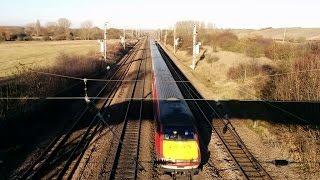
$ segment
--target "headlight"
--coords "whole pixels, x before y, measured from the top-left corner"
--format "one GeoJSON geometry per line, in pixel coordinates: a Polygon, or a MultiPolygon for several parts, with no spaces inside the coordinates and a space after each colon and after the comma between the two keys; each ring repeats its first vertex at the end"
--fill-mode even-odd
{"type": "Polygon", "coordinates": [[[197,159],[193,159],[193,160],[190,161],[192,162],[198,162],[198,160],[197,159]]]}

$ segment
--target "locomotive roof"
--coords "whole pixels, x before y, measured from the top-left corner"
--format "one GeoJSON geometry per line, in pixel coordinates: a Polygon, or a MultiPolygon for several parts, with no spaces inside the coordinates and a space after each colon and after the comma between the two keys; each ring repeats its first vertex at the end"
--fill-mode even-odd
{"type": "Polygon", "coordinates": [[[153,62],[153,72],[156,80],[155,85],[157,86],[158,94],[158,98],[163,99],[175,98],[179,99],[183,99],[183,97],[171,73],[163,59],[155,43],[151,42],[151,54],[153,62]]]}
{"type": "Polygon", "coordinates": [[[161,100],[159,103],[161,108],[160,109],[160,120],[163,125],[174,126],[192,126],[193,122],[193,117],[189,109],[185,103],[185,101],[181,100],[171,101],[173,100],[161,100]]]}
{"type": "Polygon", "coordinates": [[[163,125],[191,126],[193,123],[193,116],[187,104],[183,99],[184,98],[179,89],[172,75],[158,49],[155,43],[151,40],[150,44],[152,61],[154,78],[155,82],[154,82],[157,89],[157,94],[159,99],[160,113],[160,120],[163,125]]]}

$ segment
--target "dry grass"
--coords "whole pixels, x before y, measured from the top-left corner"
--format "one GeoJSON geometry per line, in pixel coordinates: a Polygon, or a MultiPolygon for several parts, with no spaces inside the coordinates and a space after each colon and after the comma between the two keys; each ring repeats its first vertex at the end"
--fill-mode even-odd
{"type": "MultiPolygon", "coordinates": [[[[60,78],[52,76],[47,76],[29,71],[23,67],[18,67],[16,72],[14,72],[13,78],[0,83],[0,97],[38,97],[53,96],[71,86],[80,82],[70,79],[60,78]]],[[[54,48],[48,51],[55,51],[50,55],[56,56],[50,60],[50,64],[45,64],[35,65],[34,70],[82,78],[100,74],[105,71],[106,63],[100,59],[100,55],[95,53],[95,51],[88,52],[90,49],[82,50],[87,52],[85,55],[83,55],[72,53],[65,53],[66,51],[57,52],[57,48],[54,48]]],[[[0,120],[9,119],[8,115],[19,115],[25,113],[29,113],[32,108],[37,102],[24,100],[0,100],[0,120]]],[[[119,60],[126,52],[125,52],[120,44],[117,43],[109,46],[108,57],[115,61],[119,60]]],[[[70,45],[70,41],[65,43],[70,45]]],[[[75,46],[74,49],[68,51],[76,50],[75,46]]],[[[40,51],[35,51],[40,54],[40,51]]],[[[29,61],[32,61],[31,56],[29,61]]]]}
{"type": "Polygon", "coordinates": [[[294,169],[295,175],[299,174],[300,178],[315,178],[319,176],[320,159],[319,152],[320,154],[319,141],[320,134],[319,130],[305,127],[306,126],[294,125],[284,125],[280,124],[272,123],[265,121],[256,120],[255,122],[248,121],[247,123],[248,127],[257,133],[262,138],[264,142],[269,148],[280,149],[279,155],[283,158],[298,163],[294,166],[299,167],[294,169]]]}
{"type": "MultiPolygon", "coordinates": [[[[62,53],[67,54],[80,55],[85,55],[90,52],[94,52],[94,53],[99,51],[99,44],[95,41],[54,41],[42,42],[38,41],[20,42],[4,42],[0,43],[0,78],[11,75],[16,72],[16,66],[19,66],[19,63],[26,64],[31,63],[35,63],[31,65],[38,67],[49,67],[55,64],[56,58],[62,53]]],[[[118,41],[114,40],[110,40],[110,44],[114,44],[118,41]]]]}
{"type": "Polygon", "coordinates": [[[307,101],[320,101],[320,71],[312,71],[315,69],[320,69],[320,53],[318,54],[311,54],[307,56],[296,59],[290,68],[290,71],[295,72],[300,72],[302,73],[291,74],[275,77],[269,78],[269,86],[263,88],[261,91],[266,91],[271,92],[261,97],[265,98],[277,100],[284,100],[307,101]]]}
{"type": "MultiPolygon", "coordinates": [[[[249,57],[242,53],[226,51],[221,50],[217,52],[210,46],[204,46],[203,48],[207,50],[205,54],[203,59],[198,61],[196,69],[192,73],[197,77],[197,81],[199,81],[207,87],[208,93],[211,96],[207,98],[224,100],[233,99],[252,99],[252,96],[248,96],[247,94],[239,94],[238,87],[244,87],[248,88],[252,86],[253,81],[249,80],[243,81],[244,73],[243,69],[237,78],[240,81],[234,81],[229,79],[228,74],[228,69],[239,66],[241,64],[249,64],[255,62],[262,71],[263,66],[274,66],[274,62],[266,57],[262,57],[253,59],[249,57]],[[209,59],[213,59],[211,63],[209,59]]],[[[193,58],[185,51],[179,50],[176,55],[183,64],[188,70],[193,58]]],[[[168,49],[172,50],[172,46],[167,45],[168,49]]],[[[248,72],[248,77],[252,77],[251,72],[248,72]]]]}
{"type": "MultiPolygon", "coordinates": [[[[60,78],[48,76],[26,71],[21,68],[19,73],[15,74],[15,78],[6,82],[0,84],[0,97],[38,97],[53,96],[57,93],[78,82],[70,79],[60,78]]],[[[104,62],[98,59],[98,58],[91,54],[78,56],[64,54],[60,54],[56,59],[56,61],[50,67],[44,68],[45,67],[35,69],[39,71],[65,75],[77,77],[87,77],[93,74],[97,73],[102,72],[105,66],[104,62]]],[[[0,100],[0,119],[5,120],[11,119],[11,118],[16,116],[30,111],[37,102],[38,101],[18,100],[0,100]]]]}

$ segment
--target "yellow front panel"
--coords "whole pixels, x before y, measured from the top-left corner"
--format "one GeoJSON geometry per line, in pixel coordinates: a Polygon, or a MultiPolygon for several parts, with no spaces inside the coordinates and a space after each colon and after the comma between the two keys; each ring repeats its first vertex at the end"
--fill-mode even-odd
{"type": "Polygon", "coordinates": [[[196,141],[178,141],[168,140],[164,140],[163,143],[163,155],[164,159],[169,160],[197,160],[198,158],[198,146],[196,141]]]}

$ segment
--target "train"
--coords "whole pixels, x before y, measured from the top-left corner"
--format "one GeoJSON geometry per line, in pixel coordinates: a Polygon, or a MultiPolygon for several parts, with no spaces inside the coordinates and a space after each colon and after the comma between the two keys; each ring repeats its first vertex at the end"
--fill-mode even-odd
{"type": "Polygon", "coordinates": [[[179,88],[159,51],[156,41],[150,39],[150,45],[152,64],[152,90],[154,114],[154,118],[156,123],[155,132],[155,150],[157,161],[164,173],[165,172],[175,172],[179,173],[188,172],[198,173],[198,169],[201,162],[201,155],[200,151],[198,131],[195,124],[195,119],[179,88]]]}

